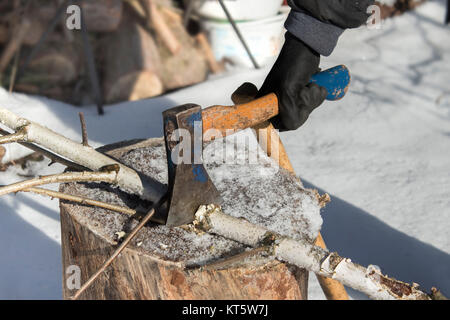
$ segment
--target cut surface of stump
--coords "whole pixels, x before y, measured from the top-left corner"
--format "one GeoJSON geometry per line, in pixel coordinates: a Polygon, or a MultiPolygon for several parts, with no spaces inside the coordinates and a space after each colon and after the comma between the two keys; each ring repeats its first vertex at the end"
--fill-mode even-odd
{"type": "MultiPolygon", "coordinates": [[[[213,263],[225,260],[250,249],[239,243],[219,236],[196,231],[191,225],[173,228],[150,223],[140,231],[136,237],[109,268],[81,297],[85,299],[306,299],[307,287],[307,271],[258,255],[223,265],[219,269],[207,270],[203,267],[213,263]]],[[[281,234],[298,239],[314,240],[321,226],[320,208],[313,193],[304,189],[295,177],[280,168],[253,142],[254,147],[233,142],[233,136],[224,140],[218,140],[206,146],[203,154],[206,168],[223,199],[223,212],[236,217],[241,217],[281,234]]],[[[116,248],[118,235],[131,231],[139,223],[133,217],[103,209],[61,201],[62,248],[64,270],[73,265],[80,267],[82,282],[86,281],[103,263],[116,248]]],[[[133,168],[162,182],[167,184],[167,165],[163,139],[151,139],[135,143],[119,144],[102,148],[107,153],[133,168]]],[[[70,183],[61,185],[60,191],[133,208],[144,205],[136,198],[103,184],[88,184],[70,183]]],[[[64,274],[64,297],[68,299],[74,292],[65,285],[71,274],[64,274]]]]}

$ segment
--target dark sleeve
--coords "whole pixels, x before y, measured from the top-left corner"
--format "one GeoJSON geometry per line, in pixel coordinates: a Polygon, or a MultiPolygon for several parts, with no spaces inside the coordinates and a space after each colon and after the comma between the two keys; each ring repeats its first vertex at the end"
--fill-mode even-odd
{"type": "Polygon", "coordinates": [[[330,55],[336,46],[339,37],[345,29],[358,27],[365,23],[369,16],[366,9],[375,2],[372,0],[287,0],[292,9],[285,24],[287,30],[320,54],[326,56],[330,55]]]}

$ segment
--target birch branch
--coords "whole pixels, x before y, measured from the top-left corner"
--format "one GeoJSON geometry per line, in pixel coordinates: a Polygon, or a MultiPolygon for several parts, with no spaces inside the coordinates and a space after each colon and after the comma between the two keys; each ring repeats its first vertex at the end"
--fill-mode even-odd
{"type": "Polygon", "coordinates": [[[114,165],[118,166],[117,177],[113,184],[126,192],[137,195],[146,200],[154,202],[158,202],[166,192],[166,186],[157,181],[141,175],[134,170],[99,152],[89,146],[85,146],[62,136],[45,127],[21,117],[4,108],[0,108],[0,123],[21,134],[24,137],[19,142],[33,143],[41,146],[57,154],[91,170],[98,171],[105,166],[114,165]]]}
{"type": "Polygon", "coordinates": [[[26,134],[20,131],[17,132],[12,134],[5,135],[1,137],[0,138],[0,144],[7,144],[17,142],[23,142],[26,137],[26,134]]]}
{"type": "Polygon", "coordinates": [[[350,259],[341,257],[335,252],[331,253],[306,241],[295,240],[275,234],[260,226],[255,225],[243,219],[234,218],[223,213],[219,207],[211,205],[200,207],[196,214],[196,220],[194,224],[199,228],[207,232],[216,234],[252,247],[270,246],[269,252],[274,258],[306,269],[319,275],[334,279],[354,289],[364,293],[372,299],[381,300],[397,299],[402,300],[429,300],[430,296],[419,290],[416,284],[411,285],[383,275],[377,267],[371,265],[367,268],[352,262],[350,259]]]}
{"type": "Polygon", "coordinates": [[[88,205],[98,207],[109,210],[125,214],[131,216],[136,215],[137,211],[133,209],[104,202],[90,199],[84,197],[76,196],[64,193],[46,189],[33,187],[31,187],[18,191],[24,192],[28,192],[59,199],[77,203],[84,205],[88,205]]]}
{"type": "Polygon", "coordinates": [[[105,182],[115,184],[117,180],[117,171],[108,171],[106,172],[70,172],[46,176],[43,176],[15,183],[6,186],[0,187],[0,196],[21,191],[29,188],[43,185],[56,183],[79,182],[105,182]]]}
{"type": "MultiPolygon", "coordinates": [[[[89,170],[89,169],[83,166],[77,164],[61,157],[47,150],[35,145],[31,143],[23,142],[18,142],[18,143],[31,150],[39,153],[48,158],[52,160],[52,163],[58,162],[69,168],[72,168],[81,171],[85,171],[89,170]]],[[[0,135],[9,135],[10,133],[0,128],[0,135]]]]}

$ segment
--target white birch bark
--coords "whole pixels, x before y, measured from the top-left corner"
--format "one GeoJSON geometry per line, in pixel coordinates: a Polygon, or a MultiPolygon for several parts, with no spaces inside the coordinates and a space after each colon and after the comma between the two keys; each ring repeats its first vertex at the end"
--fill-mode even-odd
{"type": "Polygon", "coordinates": [[[134,170],[97,151],[93,148],[71,140],[60,135],[47,128],[19,116],[4,108],[0,108],[0,122],[16,132],[13,141],[32,143],[39,145],[59,155],[94,171],[99,171],[106,166],[115,165],[118,167],[116,186],[126,192],[137,195],[146,200],[157,202],[164,194],[166,190],[166,186],[154,180],[151,180],[141,175],[134,170]],[[20,137],[21,139],[14,139],[20,137]]]}
{"type": "Polygon", "coordinates": [[[341,257],[336,253],[331,253],[306,241],[300,241],[278,235],[260,226],[254,225],[243,219],[234,218],[223,213],[219,207],[211,205],[200,207],[196,214],[196,220],[194,224],[199,228],[207,232],[216,234],[247,245],[253,247],[257,247],[270,245],[269,253],[279,260],[289,263],[316,273],[316,274],[334,279],[354,289],[364,293],[372,299],[383,300],[393,299],[406,300],[426,300],[430,299],[429,295],[419,290],[416,284],[410,285],[383,275],[377,267],[373,266],[366,268],[353,262],[349,259],[341,257]]]}

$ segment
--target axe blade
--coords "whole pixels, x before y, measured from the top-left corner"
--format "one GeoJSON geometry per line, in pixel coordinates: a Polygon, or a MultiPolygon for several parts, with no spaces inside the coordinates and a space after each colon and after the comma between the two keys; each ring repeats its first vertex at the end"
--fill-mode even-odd
{"type": "Polygon", "coordinates": [[[163,112],[164,126],[164,132],[168,169],[169,183],[168,190],[167,215],[166,226],[178,226],[192,222],[196,211],[201,205],[212,204],[220,204],[222,200],[219,193],[210,178],[202,162],[203,142],[202,117],[202,111],[200,106],[191,104],[187,104],[167,110],[163,112]]]}

